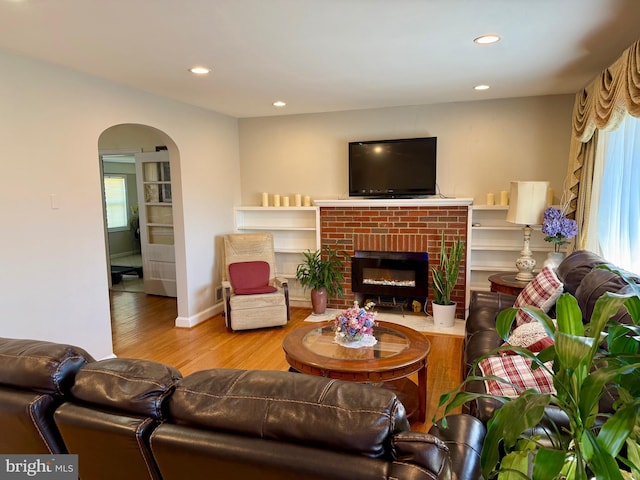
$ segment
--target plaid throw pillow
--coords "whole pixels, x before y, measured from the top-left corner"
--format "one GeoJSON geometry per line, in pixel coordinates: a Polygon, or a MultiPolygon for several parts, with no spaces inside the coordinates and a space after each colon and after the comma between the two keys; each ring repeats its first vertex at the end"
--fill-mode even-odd
{"type": "MultiPolygon", "coordinates": [[[[540,272],[519,294],[514,304],[514,307],[533,306],[540,308],[547,313],[555,303],[563,291],[563,284],[558,278],[552,268],[545,266],[540,272]]],[[[534,320],[530,315],[522,311],[518,311],[516,315],[516,325],[519,326],[534,320]]]]}
{"type": "MultiPolygon", "coordinates": [[[[492,395],[498,395],[512,398],[516,397],[525,390],[531,388],[535,389],[541,393],[556,393],[553,383],[553,378],[544,368],[531,369],[531,360],[525,358],[517,355],[510,355],[508,356],[494,356],[483,359],[479,363],[480,370],[484,376],[493,375],[507,380],[510,384],[504,383],[494,380],[486,380],[485,385],[486,391],[492,395]]],[[[552,366],[552,362],[548,362],[544,365],[551,370],[552,366]]]]}

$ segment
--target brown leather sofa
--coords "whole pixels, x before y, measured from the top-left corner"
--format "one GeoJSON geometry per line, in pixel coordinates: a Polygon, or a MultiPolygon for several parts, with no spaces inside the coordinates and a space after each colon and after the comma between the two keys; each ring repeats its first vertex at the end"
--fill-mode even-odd
{"type": "Polygon", "coordinates": [[[0,453],[77,453],[82,480],[117,479],[251,478],[262,479],[480,479],[478,461],[485,428],[479,420],[467,415],[450,415],[446,429],[436,424],[429,433],[411,432],[404,408],[393,392],[375,387],[288,372],[215,369],[200,371],[183,378],[178,370],[164,364],[136,359],[112,359],[96,361],[84,350],[72,346],[32,340],[0,339],[0,429],[12,435],[0,435],[0,453]]]}
{"type": "MultiPolygon", "coordinates": [[[[591,316],[596,300],[607,291],[612,292],[619,292],[629,287],[622,278],[615,274],[606,270],[594,268],[598,265],[609,264],[604,259],[589,251],[581,250],[572,253],[563,260],[556,272],[559,279],[564,285],[564,292],[572,294],[578,301],[585,323],[591,316]]],[[[501,293],[473,291],[472,293],[466,325],[466,331],[463,361],[463,370],[468,376],[475,360],[504,343],[496,332],[496,318],[499,312],[505,308],[513,306],[516,296],[501,293]]],[[[478,418],[485,424],[500,405],[498,401],[487,398],[481,398],[467,404],[464,411],[478,418]]],[[[546,408],[547,416],[553,418],[557,424],[563,424],[563,416],[556,407],[550,406],[546,408]]],[[[467,391],[486,393],[484,382],[471,382],[468,386],[467,391]]],[[[631,323],[628,313],[623,307],[612,320],[626,323],[631,323]]],[[[615,399],[604,397],[603,402],[610,404],[615,399]]],[[[553,318],[553,310],[550,314],[553,318]]]]}

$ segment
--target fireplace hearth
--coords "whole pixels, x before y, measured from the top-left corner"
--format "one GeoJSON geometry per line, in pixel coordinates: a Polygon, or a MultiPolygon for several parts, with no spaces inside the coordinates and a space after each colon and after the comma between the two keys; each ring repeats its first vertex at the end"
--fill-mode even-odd
{"type": "Polygon", "coordinates": [[[355,255],[351,258],[352,276],[352,282],[351,289],[360,305],[372,300],[379,307],[409,308],[413,309],[418,303],[421,310],[428,297],[428,254],[424,252],[393,252],[356,250],[355,255]]]}

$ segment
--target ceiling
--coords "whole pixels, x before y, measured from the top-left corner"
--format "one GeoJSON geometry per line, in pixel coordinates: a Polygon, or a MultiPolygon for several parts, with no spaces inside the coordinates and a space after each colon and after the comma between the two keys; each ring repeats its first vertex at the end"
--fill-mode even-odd
{"type": "Polygon", "coordinates": [[[0,0],[0,50],[46,61],[169,98],[236,117],[249,117],[348,110],[554,94],[575,93],[620,56],[621,52],[640,37],[640,1],[636,0],[0,0]],[[503,39],[494,45],[478,46],[472,40],[486,33],[499,33],[503,39]],[[213,68],[208,76],[196,77],[187,70],[195,64],[213,68]],[[277,110],[272,104],[277,100],[287,101],[287,106],[277,110]],[[474,91],[474,85],[489,84],[490,90],[474,91]]]}

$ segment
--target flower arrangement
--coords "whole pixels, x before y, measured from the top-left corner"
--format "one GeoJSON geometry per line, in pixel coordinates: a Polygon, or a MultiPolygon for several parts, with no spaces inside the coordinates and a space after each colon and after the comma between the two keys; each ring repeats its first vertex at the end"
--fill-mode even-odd
{"type": "Polygon", "coordinates": [[[561,210],[551,207],[550,207],[545,210],[543,218],[542,231],[545,236],[544,240],[554,244],[554,248],[555,252],[559,252],[560,246],[570,243],[566,240],[572,238],[577,234],[578,230],[577,224],[575,220],[569,219],[563,214],[561,210]]]}
{"type": "Polygon", "coordinates": [[[373,328],[378,325],[375,319],[377,313],[371,310],[376,304],[372,302],[368,302],[364,307],[360,307],[356,300],[352,307],[337,315],[333,323],[334,325],[335,339],[337,343],[354,342],[362,340],[366,336],[373,336],[373,328]]]}

